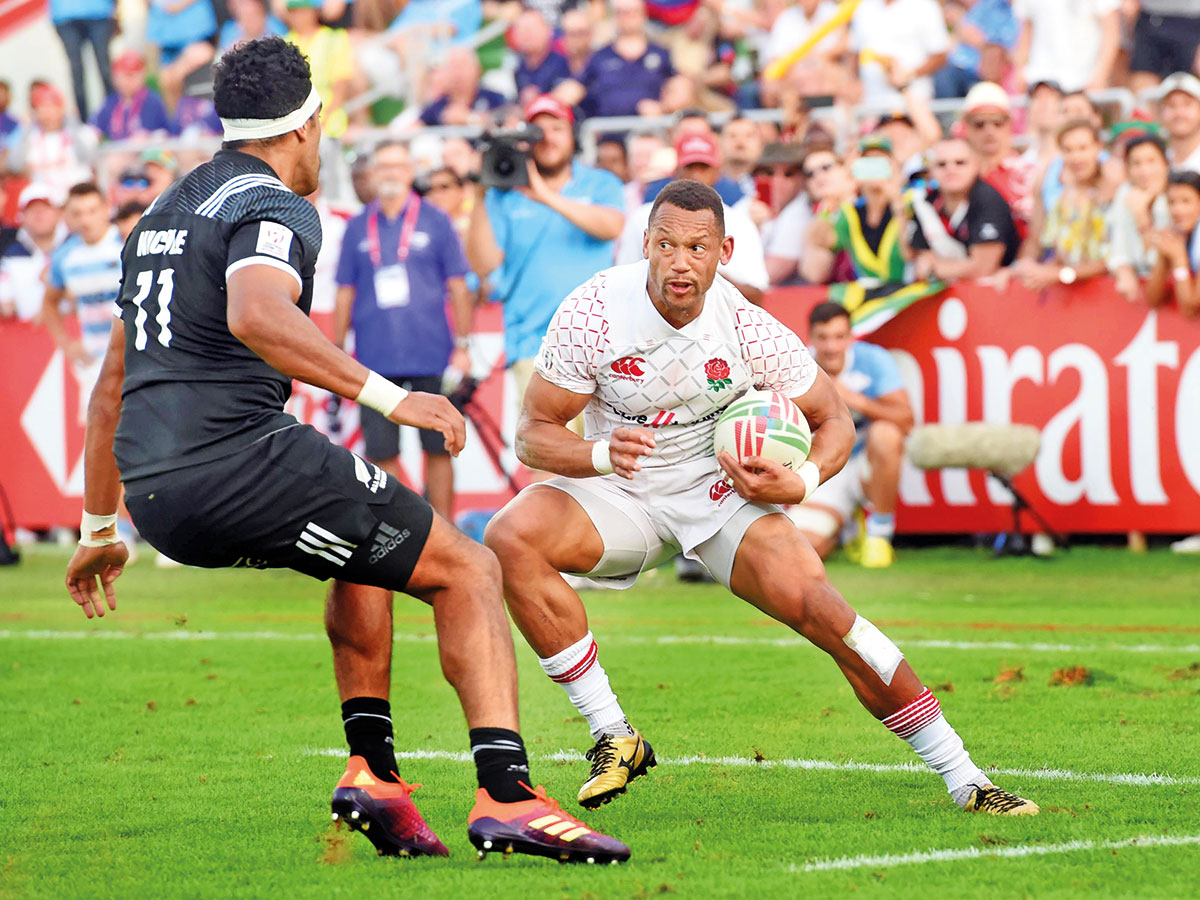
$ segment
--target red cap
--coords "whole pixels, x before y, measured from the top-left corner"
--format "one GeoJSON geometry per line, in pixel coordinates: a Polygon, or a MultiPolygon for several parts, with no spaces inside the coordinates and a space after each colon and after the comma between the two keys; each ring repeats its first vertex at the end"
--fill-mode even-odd
{"type": "Polygon", "coordinates": [[[118,55],[112,62],[112,70],[115,72],[119,71],[132,72],[139,72],[145,69],[145,62],[142,56],[136,50],[128,49],[118,55]]]}
{"type": "Polygon", "coordinates": [[[60,106],[65,106],[65,100],[62,93],[54,86],[47,84],[41,84],[34,88],[30,94],[30,104],[32,108],[36,108],[44,104],[54,104],[60,106]]]}
{"type": "Polygon", "coordinates": [[[553,96],[548,94],[543,94],[532,101],[525,107],[525,121],[530,122],[538,115],[547,114],[574,124],[574,113],[569,106],[553,96]]]}
{"type": "Polygon", "coordinates": [[[675,146],[677,161],[677,167],[681,168],[688,165],[698,163],[719,167],[721,160],[719,148],[715,137],[705,134],[692,134],[683,136],[676,141],[675,146]]]}

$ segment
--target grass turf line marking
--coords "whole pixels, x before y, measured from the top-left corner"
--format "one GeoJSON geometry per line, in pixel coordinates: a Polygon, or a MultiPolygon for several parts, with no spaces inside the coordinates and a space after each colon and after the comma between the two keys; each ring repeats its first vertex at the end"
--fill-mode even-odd
{"type": "MultiPolygon", "coordinates": [[[[747,768],[783,768],[822,771],[864,771],[880,773],[929,773],[930,769],[916,763],[882,764],[820,760],[799,758],[758,761],[751,757],[690,755],[681,757],[658,757],[662,764],[680,766],[707,765],[747,768]]],[[[985,770],[987,774],[994,775],[1065,781],[1094,782],[1134,786],[1168,786],[1200,784],[1200,777],[1136,773],[1092,773],[1061,769],[994,768],[985,770]]],[[[464,751],[417,750],[396,752],[397,760],[440,760],[460,762],[472,761],[471,755],[464,751]]],[[[541,761],[556,762],[584,761],[584,755],[574,750],[562,750],[533,757],[541,761]]],[[[314,755],[347,758],[349,752],[343,748],[317,748],[304,751],[306,755],[314,755]]]]}
{"type": "MultiPolygon", "coordinates": [[[[149,640],[172,641],[255,641],[310,642],[327,640],[324,634],[309,632],[250,631],[246,632],[189,631],[183,630],[137,632],[118,630],[0,630],[0,639],[63,640],[149,640]]],[[[1172,645],[1146,644],[1127,645],[1071,644],[1038,642],[1026,643],[1007,641],[958,641],[923,639],[902,640],[895,641],[899,646],[919,649],[982,650],[1077,653],[1096,652],[1169,653],[1200,653],[1200,644],[1172,645]]],[[[722,635],[663,635],[658,637],[615,636],[604,638],[605,645],[686,645],[792,647],[813,647],[810,642],[801,637],[759,638],[722,635]]],[[[437,640],[434,634],[399,634],[393,635],[396,643],[429,643],[437,640]]]]}
{"type": "Polygon", "coordinates": [[[934,862],[945,862],[992,857],[1015,858],[1094,850],[1112,850],[1137,847],[1164,847],[1200,844],[1200,835],[1170,836],[1149,835],[1109,841],[1075,840],[1056,844],[1036,844],[1007,847],[946,849],[922,851],[903,854],[889,854],[828,859],[788,867],[790,871],[800,873],[836,870],[847,870],[867,867],[876,868],[934,862]]]}

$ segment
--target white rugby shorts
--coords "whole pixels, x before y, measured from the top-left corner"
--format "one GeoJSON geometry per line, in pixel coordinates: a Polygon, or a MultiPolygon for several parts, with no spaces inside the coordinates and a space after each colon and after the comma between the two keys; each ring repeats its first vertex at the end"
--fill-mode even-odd
{"type": "Polygon", "coordinates": [[[864,484],[870,478],[870,469],[865,450],[851,456],[843,468],[828,480],[822,483],[805,503],[789,507],[787,514],[801,531],[818,534],[824,537],[834,537],[842,527],[851,522],[858,509],[866,503],[864,484]]]}
{"type": "Polygon", "coordinates": [[[751,523],[764,516],[783,511],[777,505],[752,503],[742,499],[727,482],[714,456],[698,460],[639,472],[632,481],[614,474],[588,478],[556,477],[526,489],[550,487],[565,492],[579,503],[598,531],[606,549],[598,564],[588,572],[568,573],[587,577],[600,587],[623,589],[633,586],[641,572],[655,567],[680,553],[704,563],[716,581],[728,587],[737,550],[751,523]]]}

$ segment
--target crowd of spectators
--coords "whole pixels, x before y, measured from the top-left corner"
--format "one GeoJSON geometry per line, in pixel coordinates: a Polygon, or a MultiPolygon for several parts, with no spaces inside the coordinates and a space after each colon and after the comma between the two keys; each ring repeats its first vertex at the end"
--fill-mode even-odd
{"type": "MultiPolygon", "coordinates": [[[[209,62],[236,42],[279,33],[309,56],[332,152],[351,162],[357,196],[315,200],[327,221],[325,310],[339,309],[344,331],[369,318],[359,306],[398,288],[384,259],[353,259],[340,240],[348,217],[366,203],[347,230],[361,245],[368,221],[382,234],[402,226],[404,203],[379,188],[423,198],[422,221],[462,251],[432,262],[418,289],[438,309],[462,301],[503,303],[506,354],[519,379],[526,378],[552,310],[567,292],[606,264],[639,259],[649,203],[669,180],[687,177],[713,186],[721,196],[736,250],[722,272],[754,303],[773,285],[803,283],[854,287],[831,298],[873,298],[966,278],[1036,290],[1111,275],[1119,298],[1200,315],[1200,8],[1189,0],[699,0],[661,4],[652,0],[152,0],[141,39],[117,28],[113,0],[52,0],[50,14],[71,67],[72,84],[29,83],[27,108],[12,109],[10,86],[0,82],[0,315],[59,324],[41,300],[44,285],[56,306],[73,299],[69,279],[59,285],[52,260],[69,234],[81,235],[66,198],[95,183],[115,228],[121,207],[125,222],[206,153],[157,149],[168,138],[219,140],[220,124],[205,93],[209,62]],[[460,129],[513,128],[526,120],[542,128],[525,187],[507,191],[479,187],[480,147],[460,129]],[[86,68],[96,63],[105,96],[89,104],[86,68]],[[622,121],[592,127],[595,117],[622,121]]],[[[422,348],[445,348],[447,361],[374,366],[401,379],[431,377],[451,363],[466,365],[449,330],[422,348]]],[[[92,226],[87,246],[111,240],[92,226]]]]}

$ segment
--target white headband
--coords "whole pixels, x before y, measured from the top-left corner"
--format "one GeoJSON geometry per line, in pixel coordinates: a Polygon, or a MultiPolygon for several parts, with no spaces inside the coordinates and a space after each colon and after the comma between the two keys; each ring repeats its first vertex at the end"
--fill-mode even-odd
{"type": "Polygon", "coordinates": [[[282,117],[271,119],[244,118],[240,119],[221,118],[224,141],[230,141],[264,139],[279,136],[302,127],[321,105],[321,99],[314,86],[303,103],[296,109],[282,117]]]}

